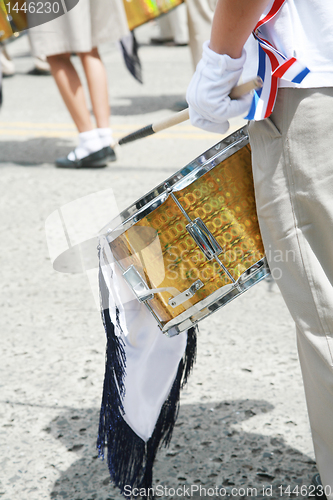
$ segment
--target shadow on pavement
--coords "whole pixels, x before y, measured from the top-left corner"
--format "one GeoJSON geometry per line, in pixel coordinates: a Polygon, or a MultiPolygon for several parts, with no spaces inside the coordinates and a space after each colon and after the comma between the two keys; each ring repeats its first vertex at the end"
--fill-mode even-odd
{"type": "MultiPolygon", "coordinates": [[[[241,430],[241,423],[246,420],[260,416],[261,420],[274,408],[267,401],[243,400],[236,400],[192,405],[182,404],[170,447],[159,452],[154,469],[154,486],[160,485],[165,494],[159,498],[177,499],[172,489],[194,486],[192,496],[182,494],[182,498],[212,498],[210,488],[219,488],[226,498],[263,498],[263,487],[265,492],[264,498],[278,499],[290,497],[290,493],[284,494],[285,489],[309,484],[317,468],[313,460],[287,444],[281,435],[269,436],[264,434],[248,433],[241,430]]],[[[98,459],[95,446],[98,424],[98,410],[94,408],[63,413],[56,417],[45,430],[59,440],[67,449],[67,453],[76,454],[78,458],[59,478],[55,483],[51,495],[51,499],[90,500],[119,500],[123,497],[110,484],[106,462],[98,459]]],[[[267,426],[271,417],[267,415],[267,426]]],[[[221,493],[213,498],[221,498],[221,493]]]]}
{"type": "Polygon", "coordinates": [[[69,139],[67,140],[61,137],[37,137],[24,140],[23,141],[11,140],[2,141],[0,151],[0,169],[2,163],[13,163],[22,166],[39,166],[48,163],[54,164],[55,159],[62,156],[67,156],[69,152],[73,149],[73,141],[69,139]]]}
{"type": "Polygon", "coordinates": [[[185,92],[184,94],[174,95],[150,95],[133,97],[133,95],[129,96],[119,96],[120,99],[125,99],[130,101],[130,104],[118,105],[116,103],[111,106],[112,115],[126,116],[130,115],[133,116],[146,114],[163,110],[164,109],[174,110],[176,102],[185,100],[185,92]]]}

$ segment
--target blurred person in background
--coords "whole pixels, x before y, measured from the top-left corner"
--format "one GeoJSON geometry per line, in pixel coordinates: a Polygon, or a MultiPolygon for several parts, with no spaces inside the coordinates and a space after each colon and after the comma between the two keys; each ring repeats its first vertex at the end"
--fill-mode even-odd
{"type": "MultiPolygon", "coordinates": [[[[187,11],[188,28],[189,38],[189,44],[193,69],[194,72],[201,58],[203,43],[209,38],[211,30],[213,18],[217,0],[185,0],[187,11]]],[[[188,107],[187,99],[185,99],[176,102],[174,108],[175,111],[180,111],[188,107]]]]}
{"type": "Polygon", "coordinates": [[[203,43],[209,38],[216,4],[218,0],[185,0],[184,3],[173,9],[169,12],[156,20],[160,31],[159,36],[151,37],[151,44],[163,44],[180,46],[189,44],[191,52],[191,57],[194,71],[201,58],[203,43]]]}
{"type": "MultiPolygon", "coordinates": [[[[203,44],[210,36],[213,18],[217,0],[184,0],[184,3],[173,9],[166,14],[155,20],[158,28],[158,34],[152,37],[149,41],[154,45],[161,45],[180,46],[189,45],[191,54],[192,65],[194,71],[201,58],[203,44]]],[[[176,111],[180,111],[188,107],[188,104],[185,98],[176,102],[172,108],[176,111]]]]}
{"type": "MultiPolygon", "coordinates": [[[[33,57],[33,61],[34,65],[32,69],[28,71],[29,76],[30,75],[39,76],[46,76],[51,75],[50,66],[45,55],[41,54],[37,54],[35,50],[35,53],[33,57]]],[[[30,30],[27,30],[27,31],[31,52],[33,52],[32,47],[30,34],[30,30]]]]}
{"type": "Polygon", "coordinates": [[[97,48],[101,43],[117,41],[128,33],[128,26],[122,0],[80,0],[78,4],[69,12],[49,22],[30,29],[30,37],[33,54],[41,57],[46,56],[56,83],[66,106],[78,130],[79,135],[78,146],[65,157],[56,160],[56,166],[64,168],[90,168],[106,166],[108,162],[117,160],[112,146],[112,131],[109,125],[110,111],[106,71],[101,59],[97,48]],[[93,112],[96,122],[96,127],[92,120],[85,98],[84,87],[70,58],[73,53],[77,54],[81,61],[87,82],[93,112]]]}
{"type": "Polygon", "coordinates": [[[158,30],[158,35],[150,39],[151,44],[156,45],[183,46],[188,45],[189,39],[186,5],[183,3],[162,16],[156,19],[156,23],[158,30]]]}
{"type": "Polygon", "coordinates": [[[186,0],[188,18],[189,42],[193,66],[193,70],[195,71],[196,67],[200,60],[202,55],[202,47],[204,42],[209,39],[211,30],[214,13],[217,2],[217,0],[186,0]]]}
{"type": "MultiPolygon", "coordinates": [[[[217,0],[185,0],[187,19],[186,25],[184,26],[185,20],[182,20],[182,32],[187,32],[188,42],[190,48],[193,71],[194,71],[201,58],[203,44],[210,36],[213,18],[217,0]]],[[[173,38],[176,45],[182,45],[178,42],[182,40],[183,35],[175,35],[178,28],[174,18],[169,21],[173,23],[173,38]]],[[[188,104],[185,98],[176,102],[174,106],[174,111],[180,111],[188,107],[188,104]]],[[[178,25],[182,18],[178,14],[178,25]]],[[[181,6],[173,10],[178,11],[181,6]]]]}
{"type": "MultiPolygon", "coordinates": [[[[16,72],[15,64],[10,56],[7,51],[5,46],[0,48],[0,61],[2,66],[3,72],[3,76],[6,77],[14,76],[16,72]]],[[[32,69],[28,71],[28,74],[36,76],[46,76],[51,74],[49,65],[47,61],[45,56],[38,57],[36,55],[33,59],[34,65],[32,69]]]]}
{"type": "Polygon", "coordinates": [[[0,61],[0,108],[2,104],[2,72],[1,59],[0,61]]]}
{"type": "Polygon", "coordinates": [[[3,45],[0,49],[0,62],[2,70],[2,75],[5,77],[13,76],[15,73],[15,66],[6,49],[3,45]]]}

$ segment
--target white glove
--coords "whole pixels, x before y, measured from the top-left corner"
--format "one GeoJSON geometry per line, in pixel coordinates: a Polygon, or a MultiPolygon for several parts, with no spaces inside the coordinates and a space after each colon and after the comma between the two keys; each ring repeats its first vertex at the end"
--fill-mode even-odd
{"type": "Polygon", "coordinates": [[[191,124],[195,126],[211,132],[220,133],[225,133],[229,127],[228,119],[248,112],[250,108],[252,100],[251,94],[247,94],[239,99],[230,99],[229,95],[231,91],[236,85],[242,72],[246,57],[246,53],[243,48],[242,56],[238,59],[234,59],[226,55],[221,55],[213,51],[209,47],[209,41],[203,43],[203,55],[198,65],[187,90],[186,99],[189,105],[189,113],[191,124]]]}

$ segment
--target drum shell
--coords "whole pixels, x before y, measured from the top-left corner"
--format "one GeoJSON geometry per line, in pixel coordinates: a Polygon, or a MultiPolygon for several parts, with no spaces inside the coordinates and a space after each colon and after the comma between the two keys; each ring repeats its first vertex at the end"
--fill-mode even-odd
{"type": "Polygon", "coordinates": [[[11,22],[9,22],[5,6],[5,2],[0,0],[0,42],[15,36],[20,32],[27,29],[27,17],[25,11],[20,9],[24,3],[28,4],[24,0],[12,1],[13,0],[6,2],[10,4],[10,14],[11,22]],[[16,6],[16,10],[12,10],[14,6],[16,6]]]}
{"type": "Polygon", "coordinates": [[[145,23],[158,17],[163,14],[167,13],[172,9],[181,4],[185,0],[123,0],[125,10],[127,18],[129,29],[132,30],[145,23]]]}
{"type": "Polygon", "coordinates": [[[0,2],[0,41],[3,41],[13,36],[13,32],[9,22],[7,18],[7,15],[3,2],[0,2]]]}
{"type": "MultiPolygon", "coordinates": [[[[163,288],[177,289],[180,294],[186,291],[199,279],[204,285],[190,298],[177,307],[173,307],[169,304],[171,295],[169,291],[155,293],[153,298],[148,301],[150,307],[163,325],[172,320],[203,300],[232,282],[215,259],[208,261],[185,227],[189,221],[170,195],[160,206],[144,217],[109,244],[116,260],[124,271],[133,265],[150,289],[163,288]]],[[[251,165],[251,155],[250,146],[246,145],[183,189],[173,191],[175,196],[191,220],[201,219],[222,249],[219,259],[236,282],[249,268],[265,257],[257,219],[251,165]]]]}

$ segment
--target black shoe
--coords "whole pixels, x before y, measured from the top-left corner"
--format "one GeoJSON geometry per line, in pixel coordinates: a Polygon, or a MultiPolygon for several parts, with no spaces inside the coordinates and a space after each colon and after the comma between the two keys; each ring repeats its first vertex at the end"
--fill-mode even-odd
{"type": "Polygon", "coordinates": [[[109,146],[106,147],[102,149],[105,153],[107,157],[109,162],[112,162],[117,160],[115,152],[113,148],[109,146]]]}
{"type": "Polygon", "coordinates": [[[312,497],[314,493],[314,498],[323,500],[327,500],[327,498],[324,492],[324,488],[321,481],[319,473],[317,473],[312,479],[312,485],[315,486],[315,489],[311,494],[312,497]]]}
{"type": "Polygon", "coordinates": [[[51,71],[50,70],[46,70],[35,67],[33,68],[27,72],[28,75],[37,76],[49,76],[51,75],[51,71]]]}
{"type": "Polygon", "coordinates": [[[171,47],[183,47],[188,46],[188,42],[178,42],[173,41],[169,42],[166,42],[164,45],[171,47]]]}
{"type": "Polygon", "coordinates": [[[116,156],[114,150],[109,146],[107,146],[98,151],[91,154],[81,159],[70,160],[68,157],[58,158],[55,163],[57,168],[99,168],[106,167],[108,162],[112,161],[116,161],[116,156]]]}
{"type": "Polygon", "coordinates": [[[170,43],[174,41],[173,37],[154,37],[150,39],[150,44],[155,45],[164,45],[168,43],[170,43]]]}

